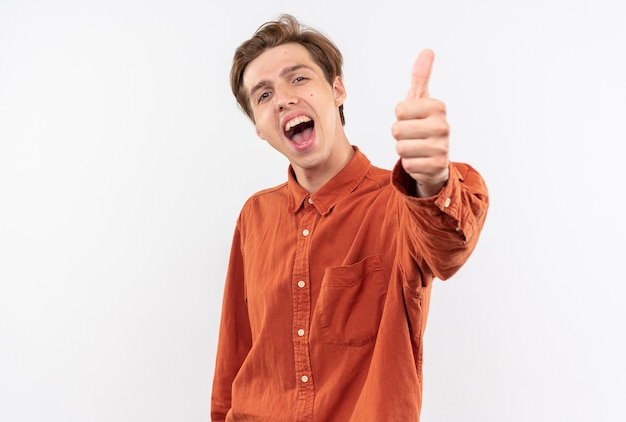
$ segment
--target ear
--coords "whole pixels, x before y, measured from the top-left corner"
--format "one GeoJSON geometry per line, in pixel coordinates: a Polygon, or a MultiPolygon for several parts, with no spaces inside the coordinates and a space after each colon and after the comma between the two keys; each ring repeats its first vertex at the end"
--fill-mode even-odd
{"type": "Polygon", "coordinates": [[[260,131],[256,125],[255,126],[255,130],[257,135],[261,140],[265,140],[262,135],[260,131]]]}
{"type": "Polygon", "coordinates": [[[334,99],[337,107],[344,103],[347,95],[346,90],[341,77],[336,75],[333,85],[333,89],[334,99]]]}

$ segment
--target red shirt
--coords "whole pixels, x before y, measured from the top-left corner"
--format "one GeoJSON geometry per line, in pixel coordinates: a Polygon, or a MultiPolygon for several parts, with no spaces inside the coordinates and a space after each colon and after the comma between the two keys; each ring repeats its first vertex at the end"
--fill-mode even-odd
{"type": "Polygon", "coordinates": [[[236,225],[225,287],[212,397],[212,421],[313,421],[318,422],[419,421],[422,396],[422,342],[433,278],[448,279],[467,261],[478,240],[488,210],[488,192],[481,176],[467,164],[451,163],[448,183],[437,196],[429,198],[412,198],[415,183],[398,162],[393,172],[377,168],[355,147],[356,152],[350,162],[332,179],[311,195],[298,184],[290,170],[287,183],[254,194],[244,205],[236,225]]]}

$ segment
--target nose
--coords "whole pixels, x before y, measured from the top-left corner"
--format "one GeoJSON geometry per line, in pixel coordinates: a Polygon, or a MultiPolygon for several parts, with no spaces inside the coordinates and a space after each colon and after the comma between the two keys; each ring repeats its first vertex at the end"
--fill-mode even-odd
{"type": "Polygon", "coordinates": [[[281,111],[290,106],[297,104],[297,97],[293,91],[287,87],[279,87],[281,88],[276,87],[274,95],[275,97],[277,110],[281,111]]]}

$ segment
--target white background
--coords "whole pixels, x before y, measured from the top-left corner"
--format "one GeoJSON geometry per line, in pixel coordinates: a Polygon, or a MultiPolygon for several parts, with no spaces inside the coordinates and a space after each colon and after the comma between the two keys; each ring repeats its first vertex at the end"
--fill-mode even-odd
{"type": "Polygon", "coordinates": [[[449,281],[436,283],[425,345],[424,421],[624,421],[626,389],[624,283],[625,238],[623,153],[626,91],[626,31],[619,1],[407,1],[349,2],[149,0],[69,1],[0,0],[0,420],[4,422],[171,422],[207,421],[223,281],[236,215],[249,194],[286,180],[286,160],[256,137],[252,125],[238,109],[230,91],[228,74],[234,49],[261,24],[287,11],[329,35],[345,54],[347,136],[377,165],[390,168],[397,158],[390,133],[394,106],[407,93],[412,62],[423,47],[437,52],[429,93],[447,103],[451,128],[451,159],[472,163],[488,181],[492,205],[479,245],[467,265],[449,281]]]}

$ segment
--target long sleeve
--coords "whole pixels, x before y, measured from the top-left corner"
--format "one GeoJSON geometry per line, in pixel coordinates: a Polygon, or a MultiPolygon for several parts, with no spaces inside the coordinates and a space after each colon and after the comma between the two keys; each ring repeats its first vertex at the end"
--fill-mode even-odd
{"type": "Polygon", "coordinates": [[[252,343],[245,292],[243,260],[241,248],[240,232],[237,227],[234,233],[224,292],[215,371],[211,403],[211,420],[215,422],[224,421],[231,406],[231,399],[232,383],[248,353],[252,343]]]}
{"type": "Polygon", "coordinates": [[[412,257],[416,261],[422,272],[428,270],[441,280],[446,280],[456,273],[468,259],[476,245],[485,221],[489,204],[489,197],[486,185],[480,174],[467,163],[450,163],[450,176],[447,184],[436,196],[429,198],[417,198],[409,195],[410,185],[415,183],[398,162],[393,172],[393,183],[396,189],[400,191],[403,203],[400,209],[400,219],[410,219],[412,224],[405,225],[401,223],[401,227],[413,226],[417,229],[411,233],[405,233],[405,240],[410,244],[408,248],[412,257]]]}

